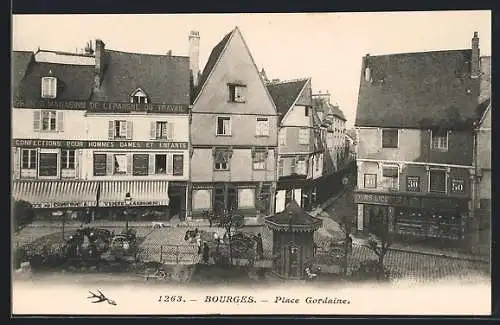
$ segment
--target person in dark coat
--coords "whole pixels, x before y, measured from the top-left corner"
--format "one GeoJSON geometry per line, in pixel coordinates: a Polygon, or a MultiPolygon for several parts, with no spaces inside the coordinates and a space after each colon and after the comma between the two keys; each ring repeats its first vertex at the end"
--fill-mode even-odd
{"type": "Polygon", "coordinates": [[[351,235],[349,235],[349,237],[347,239],[347,244],[348,252],[351,253],[352,251],[352,246],[353,240],[351,235]]]}
{"type": "Polygon", "coordinates": [[[263,259],[263,242],[262,238],[261,233],[258,233],[257,238],[257,255],[259,260],[263,259]]]}
{"type": "Polygon", "coordinates": [[[208,264],[209,260],[209,247],[207,243],[205,241],[203,248],[203,260],[205,264],[208,264]]]}

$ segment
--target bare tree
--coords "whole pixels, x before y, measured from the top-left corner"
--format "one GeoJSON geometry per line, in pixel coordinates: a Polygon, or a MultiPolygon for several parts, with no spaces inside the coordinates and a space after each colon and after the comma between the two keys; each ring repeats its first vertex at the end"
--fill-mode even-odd
{"type": "Polygon", "coordinates": [[[225,229],[228,239],[228,245],[230,262],[231,266],[233,264],[232,253],[232,232],[244,227],[244,217],[236,213],[236,209],[231,209],[229,210],[224,210],[223,214],[221,218],[221,226],[225,229]]]}
{"type": "Polygon", "coordinates": [[[339,223],[344,234],[344,239],[342,261],[342,266],[344,275],[347,275],[348,271],[348,256],[352,251],[352,238],[351,236],[354,225],[353,219],[347,216],[342,216],[344,217],[341,217],[340,223],[339,223]]]}
{"type": "Polygon", "coordinates": [[[392,237],[390,233],[386,222],[382,222],[379,226],[374,228],[367,242],[367,247],[374,252],[377,257],[378,271],[378,277],[386,277],[384,263],[384,259],[392,244],[392,237]]]}

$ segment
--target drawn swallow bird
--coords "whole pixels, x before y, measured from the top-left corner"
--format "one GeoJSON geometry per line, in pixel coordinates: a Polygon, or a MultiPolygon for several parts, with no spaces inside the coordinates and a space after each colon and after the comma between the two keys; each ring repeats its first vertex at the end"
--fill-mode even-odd
{"type": "Polygon", "coordinates": [[[109,303],[107,304],[116,305],[117,305],[115,301],[108,298],[98,289],[99,295],[97,295],[89,290],[89,293],[93,296],[86,297],[89,299],[93,298],[97,298],[97,300],[91,302],[94,303],[100,303],[106,301],[109,303]]]}

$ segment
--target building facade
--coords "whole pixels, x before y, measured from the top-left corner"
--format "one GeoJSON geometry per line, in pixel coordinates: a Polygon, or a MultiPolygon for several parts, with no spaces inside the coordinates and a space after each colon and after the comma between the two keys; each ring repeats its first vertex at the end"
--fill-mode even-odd
{"type": "Polygon", "coordinates": [[[102,40],[96,40],[94,49],[89,48],[86,54],[78,54],[43,51],[35,53],[14,53],[13,152],[14,180],[13,197],[31,202],[38,209],[53,209],[92,210],[93,217],[122,216],[125,210],[139,217],[151,216],[150,207],[157,207],[156,216],[185,216],[187,183],[189,178],[189,57],[176,57],[169,55],[148,55],[107,50],[102,40]]]}
{"type": "MultiPolygon", "coordinates": [[[[235,28],[222,39],[213,49],[193,91],[190,126],[191,158],[190,177],[191,181],[189,201],[190,217],[200,218],[205,211],[214,211],[219,214],[226,210],[235,210],[246,216],[267,215],[274,212],[274,193],[276,188],[277,130],[277,112],[271,97],[268,92],[239,29],[235,28]]],[[[199,33],[196,38],[191,37],[190,47],[199,46],[199,33]]],[[[198,62],[199,58],[191,56],[191,62],[198,62]]],[[[192,74],[198,75],[194,64],[192,74]]],[[[194,48],[189,53],[199,53],[194,48]]]]}
{"type": "Polygon", "coordinates": [[[86,126],[85,117],[87,102],[91,95],[95,60],[91,54],[80,55],[42,50],[37,52],[12,52],[13,65],[12,82],[13,89],[12,108],[12,159],[12,198],[31,202],[38,216],[51,216],[53,212],[62,209],[72,209],[72,215],[96,205],[97,184],[84,181],[82,161],[83,142],[86,138],[86,126]]]}
{"type": "Polygon", "coordinates": [[[350,161],[347,148],[346,130],[346,119],[341,109],[336,105],[331,105],[331,96],[329,92],[323,93],[312,94],[314,111],[317,112],[322,124],[326,129],[326,142],[329,154],[336,170],[342,170],[350,161]]]}
{"type": "Polygon", "coordinates": [[[478,116],[476,110],[479,93],[480,73],[478,38],[475,33],[472,43],[472,49],[373,56],[368,55],[363,58],[356,120],[358,177],[355,198],[358,210],[357,227],[358,231],[373,232],[380,226],[387,227],[390,232],[406,236],[460,240],[467,237],[474,214],[472,206],[474,183],[473,149],[474,145],[473,124],[478,116]]]}
{"type": "Polygon", "coordinates": [[[475,155],[474,160],[476,175],[476,183],[474,196],[475,206],[475,213],[477,236],[475,239],[475,243],[480,252],[488,256],[491,243],[490,229],[491,231],[491,205],[492,193],[491,180],[492,176],[491,171],[491,113],[492,109],[491,94],[491,57],[483,57],[481,60],[481,74],[480,93],[478,111],[483,113],[475,128],[475,155]]]}
{"type": "Polygon", "coordinates": [[[323,153],[320,130],[314,123],[314,114],[312,103],[311,78],[286,81],[275,80],[266,84],[280,115],[279,119],[278,142],[279,153],[278,164],[278,183],[276,197],[276,212],[282,211],[290,200],[295,200],[298,205],[307,209],[316,194],[314,187],[313,180],[320,177],[322,173],[323,153]]]}
{"type": "Polygon", "coordinates": [[[103,214],[114,214],[117,207],[137,207],[139,216],[152,214],[152,211],[143,211],[143,207],[154,208],[158,215],[186,217],[187,187],[189,175],[189,57],[167,55],[157,55],[121,52],[107,49],[102,41],[97,40],[95,53],[96,65],[91,104],[86,113],[88,149],[84,150],[84,179],[96,181],[100,183],[100,192],[99,203],[103,214]]]}

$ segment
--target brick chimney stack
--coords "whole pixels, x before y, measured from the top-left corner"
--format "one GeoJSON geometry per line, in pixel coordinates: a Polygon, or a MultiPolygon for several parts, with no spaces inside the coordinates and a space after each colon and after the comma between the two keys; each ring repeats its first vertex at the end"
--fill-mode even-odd
{"type": "Polygon", "coordinates": [[[478,78],[480,75],[480,54],[479,43],[478,32],[474,32],[474,35],[472,39],[472,47],[471,68],[471,78],[478,78]]]}
{"type": "Polygon", "coordinates": [[[189,35],[189,54],[190,64],[189,62],[191,74],[193,81],[193,86],[197,87],[199,76],[199,52],[200,40],[200,36],[198,31],[191,31],[189,35]]]}
{"type": "Polygon", "coordinates": [[[105,45],[103,41],[99,39],[96,39],[95,44],[95,65],[94,82],[94,86],[97,90],[98,89],[100,88],[104,70],[105,54],[105,45]]]}

